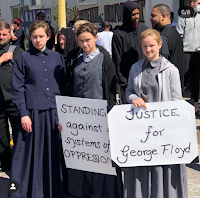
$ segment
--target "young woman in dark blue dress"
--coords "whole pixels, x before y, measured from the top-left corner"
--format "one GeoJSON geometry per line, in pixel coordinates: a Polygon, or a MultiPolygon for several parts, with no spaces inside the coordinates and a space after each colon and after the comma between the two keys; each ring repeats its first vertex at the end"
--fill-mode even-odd
{"type": "Polygon", "coordinates": [[[29,197],[34,198],[57,198],[63,197],[63,188],[62,174],[63,162],[61,138],[57,126],[58,119],[56,107],[55,96],[65,94],[65,69],[64,61],[61,55],[46,48],[46,43],[50,37],[50,29],[47,23],[43,21],[35,21],[29,28],[30,39],[34,45],[27,51],[20,54],[17,58],[13,66],[12,83],[12,99],[18,110],[19,116],[17,131],[17,139],[14,148],[11,171],[11,180],[16,180],[19,184],[19,189],[16,193],[11,193],[11,198],[25,198],[29,197]]]}

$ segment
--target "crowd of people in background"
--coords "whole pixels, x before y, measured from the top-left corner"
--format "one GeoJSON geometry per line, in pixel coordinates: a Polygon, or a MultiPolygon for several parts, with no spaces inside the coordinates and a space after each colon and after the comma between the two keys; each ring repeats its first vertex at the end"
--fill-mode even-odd
{"type": "Polygon", "coordinates": [[[120,168],[116,167],[117,175],[115,176],[65,168],[61,137],[62,127],[59,122],[57,113],[55,97],[57,95],[84,98],[108,100],[108,113],[115,104],[132,104],[137,108],[143,107],[147,108],[146,103],[167,101],[182,100],[182,94],[191,82],[191,97],[194,101],[195,112],[196,116],[200,116],[200,111],[198,106],[199,94],[200,62],[200,13],[200,0],[190,0],[190,6],[194,11],[193,17],[187,18],[178,17],[177,24],[173,20],[173,14],[168,6],[164,4],[159,4],[154,6],[149,17],[153,28],[149,28],[139,21],[141,10],[137,3],[129,0],[123,5],[123,25],[115,27],[111,32],[112,26],[107,20],[101,23],[102,31],[98,33],[98,28],[87,20],[69,21],[66,28],[62,28],[56,35],[54,30],[45,18],[45,13],[37,12],[37,20],[29,26],[29,49],[25,51],[24,41],[25,35],[21,25],[22,21],[18,18],[13,19],[11,27],[7,22],[0,22],[0,159],[2,171],[11,170],[11,179],[19,183],[20,189],[16,192],[10,194],[10,198],[20,198],[24,197],[40,198],[44,197],[53,198],[63,198],[66,193],[69,198],[188,198],[187,185],[186,166],[182,164],[173,165],[123,168],[124,176],[123,182],[120,168]],[[10,150],[10,139],[8,119],[11,123],[14,146],[13,154],[10,150]],[[119,93],[119,102],[116,101],[116,93],[119,93]]]}

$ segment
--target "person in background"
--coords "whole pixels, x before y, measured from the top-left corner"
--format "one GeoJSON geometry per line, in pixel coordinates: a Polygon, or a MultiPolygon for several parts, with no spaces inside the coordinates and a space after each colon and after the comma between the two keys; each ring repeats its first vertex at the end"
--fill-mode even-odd
{"type": "Polygon", "coordinates": [[[40,11],[39,11],[36,16],[37,16],[37,20],[41,20],[44,21],[45,19],[45,13],[40,11]]]}
{"type": "MultiPolygon", "coordinates": [[[[137,108],[143,107],[147,109],[146,103],[151,102],[173,101],[182,100],[180,78],[178,69],[169,61],[158,53],[162,45],[162,40],[159,32],[153,29],[147,29],[141,35],[140,40],[143,52],[146,58],[139,61],[131,67],[126,93],[127,101],[132,104],[137,108]]],[[[163,165],[140,167],[124,168],[124,191],[125,195],[124,198],[173,198],[188,198],[186,165],[182,164],[178,165],[163,165]]]]}
{"type": "Polygon", "coordinates": [[[10,194],[10,198],[16,198],[29,197],[40,198],[44,197],[49,198],[63,198],[63,177],[64,161],[62,147],[61,137],[57,127],[58,119],[55,97],[57,95],[65,95],[66,91],[65,66],[63,57],[58,53],[48,49],[46,46],[47,40],[50,38],[51,34],[49,26],[45,21],[37,20],[30,25],[29,30],[29,36],[33,45],[29,50],[22,53],[17,57],[13,67],[12,80],[12,102],[16,105],[19,115],[17,126],[17,138],[14,147],[11,169],[11,180],[17,181],[19,185],[19,190],[10,194]]]}
{"type": "Polygon", "coordinates": [[[19,47],[15,46],[16,47],[14,50],[10,50],[10,46],[12,45],[9,44],[11,37],[11,28],[9,24],[5,22],[0,22],[0,71],[1,69],[0,76],[0,160],[1,162],[0,167],[3,171],[10,170],[11,160],[10,141],[10,137],[8,119],[10,121],[12,129],[12,133],[14,141],[14,143],[16,139],[16,135],[15,131],[18,113],[12,101],[11,92],[11,76],[13,68],[14,61],[16,60],[16,56],[22,52],[24,51],[19,47]]]}
{"type": "Polygon", "coordinates": [[[120,102],[123,103],[127,103],[125,96],[125,90],[127,86],[127,83],[130,69],[132,65],[133,64],[144,57],[141,47],[139,43],[139,39],[142,32],[148,28],[144,25],[145,24],[139,22],[140,13],[140,9],[137,3],[132,1],[127,1],[123,6],[123,25],[118,28],[118,29],[114,31],[114,33],[112,41],[112,58],[115,65],[118,83],[119,83],[119,88],[120,102]]]}
{"type": "Polygon", "coordinates": [[[103,31],[99,33],[97,33],[98,37],[96,44],[97,44],[104,47],[109,53],[112,58],[112,52],[111,48],[112,42],[113,32],[110,31],[110,27],[111,27],[109,22],[107,21],[103,21],[102,23],[102,27],[103,31]]]}
{"type": "Polygon", "coordinates": [[[46,47],[51,50],[53,50],[55,46],[55,38],[54,29],[50,24],[48,21],[44,21],[49,25],[51,32],[51,36],[49,40],[47,42],[46,47]]]}
{"type": "Polygon", "coordinates": [[[113,28],[111,24],[110,25],[110,31],[114,32],[113,31],[113,28]]]}
{"type": "Polygon", "coordinates": [[[58,40],[58,44],[56,48],[56,51],[63,55],[65,62],[67,58],[69,52],[76,48],[77,48],[77,44],[75,39],[75,35],[72,29],[70,28],[62,28],[60,32],[59,33],[58,39],[56,40],[58,40]]]}
{"type": "Polygon", "coordinates": [[[171,24],[171,12],[169,7],[165,4],[159,4],[154,6],[151,12],[151,16],[150,20],[152,24],[152,28],[155,29],[160,32],[163,43],[160,53],[162,55],[177,67],[179,70],[182,86],[183,88],[183,75],[184,77],[183,70],[183,55],[184,57],[183,48],[183,42],[181,37],[177,31],[171,24]]]}
{"type": "Polygon", "coordinates": [[[116,25],[113,30],[113,32],[119,28],[120,26],[121,25],[116,25]]]}
{"type": "Polygon", "coordinates": [[[21,18],[16,18],[12,20],[11,33],[11,44],[14,45],[15,45],[22,48],[24,51],[25,49],[24,42],[25,36],[24,31],[21,26],[22,20],[21,22],[21,18]]]}
{"type": "Polygon", "coordinates": [[[178,17],[177,26],[176,24],[176,29],[180,35],[183,39],[184,63],[184,72],[185,76],[184,83],[185,87],[187,87],[189,82],[189,79],[191,79],[192,86],[191,95],[191,99],[195,99],[194,100],[195,113],[197,117],[200,117],[200,113],[198,105],[199,95],[199,89],[200,67],[200,16],[200,0],[190,0],[190,7],[195,10],[194,11],[194,15],[192,17],[188,18],[184,18],[178,17]]]}
{"type": "Polygon", "coordinates": [[[67,28],[72,28],[70,29],[74,30],[74,25],[75,21],[69,21],[67,24],[67,28]]]}
{"type": "Polygon", "coordinates": [[[71,91],[72,92],[71,88],[72,88],[71,84],[72,80],[71,77],[72,79],[73,64],[74,62],[77,58],[81,52],[82,50],[79,46],[76,34],[77,31],[80,26],[86,23],[90,23],[89,21],[85,20],[79,20],[75,22],[74,27],[74,31],[76,43],[78,47],[77,47],[69,52],[65,63],[66,67],[66,78],[67,90],[68,94],[66,95],[70,95],[71,91]]]}
{"type": "MultiPolygon", "coordinates": [[[[79,46],[78,48],[71,51],[68,56],[66,64],[67,68],[67,79],[68,83],[67,88],[69,96],[76,97],[96,99],[102,99],[107,100],[108,104],[108,111],[115,105],[116,101],[116,79],[115,68],[113,63],[108,52],[101,46],[96,46],[97,34],[97,29],[91,24],[84,20],[79,20],[74,25],[74,30],[76,35],[76,39],[79,46]]],[[[91,196],[97,198],[122,198],[122,182],[121,171],[117,167],[117,176],[113,176],[109,175],[78,170],[71,169],[67,169],[68,186],[68,190],[69,194],[74,196],[74,198],[89,198],[91,194],[91,196]]]]}
{"type": "Polygon", "coordinates": [[[174,21],[174,12],[171,12],[171,23],[173,27],[176,26],[177,22],[176,24],[176,21],[174,21]]]}

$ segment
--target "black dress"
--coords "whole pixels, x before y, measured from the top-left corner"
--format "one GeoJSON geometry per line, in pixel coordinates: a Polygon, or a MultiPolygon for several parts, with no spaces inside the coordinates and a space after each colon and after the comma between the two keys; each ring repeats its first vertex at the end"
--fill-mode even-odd
{"type": "Polygon", "coordinates": [[[16,105],[19,113],[19,117],[17,129],[17,139],[15,144],[11,168],[11,180],[16,180],[19,184],[19,189],[16,193],[11,193],[11,198],[25,198],[29,197],[36,198],[46,197],[51,198],[63,197],[63,186],[62,171],[64,163],[63,159],[61,138],[57,126],[58,119],[55,100],[56,95],[64,94],[65,82],[64,61],[62,57],[56,52],[46,49],[42,52],[34,48],[32,48],[18,56],[13,68],[12,81],[12,96],[14,104],[16,105]],[[20,117],[27,116],[27,115],[31,118],[32,124],[32,132],[30,133],[26,132],[22,127],[20,117]]]}

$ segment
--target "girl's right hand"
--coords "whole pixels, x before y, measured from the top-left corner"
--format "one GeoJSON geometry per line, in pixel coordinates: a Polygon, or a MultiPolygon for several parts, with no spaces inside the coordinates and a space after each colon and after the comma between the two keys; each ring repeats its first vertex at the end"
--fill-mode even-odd
{"type": "Polygon", "coordinates": [[[62,126],[58,120],[57,126],[59,131],[62,132],[63,129],[62,126]]]}
{"type": "Polygon", "coordinates": [[[145,109],[147,109],[147,108],[146,104],[142,98],[138,98],[134,100],[133,103],[136,108],[140,108],[140,107],[144,106],[145,109]]]}
{"type": "Polygon", "coordinates": [[[29,116],[24,116],[22,117],[21,118],[21,123],[24,130],[30,133],[31,131],[32,133],[32,122],[29,116]]]}

